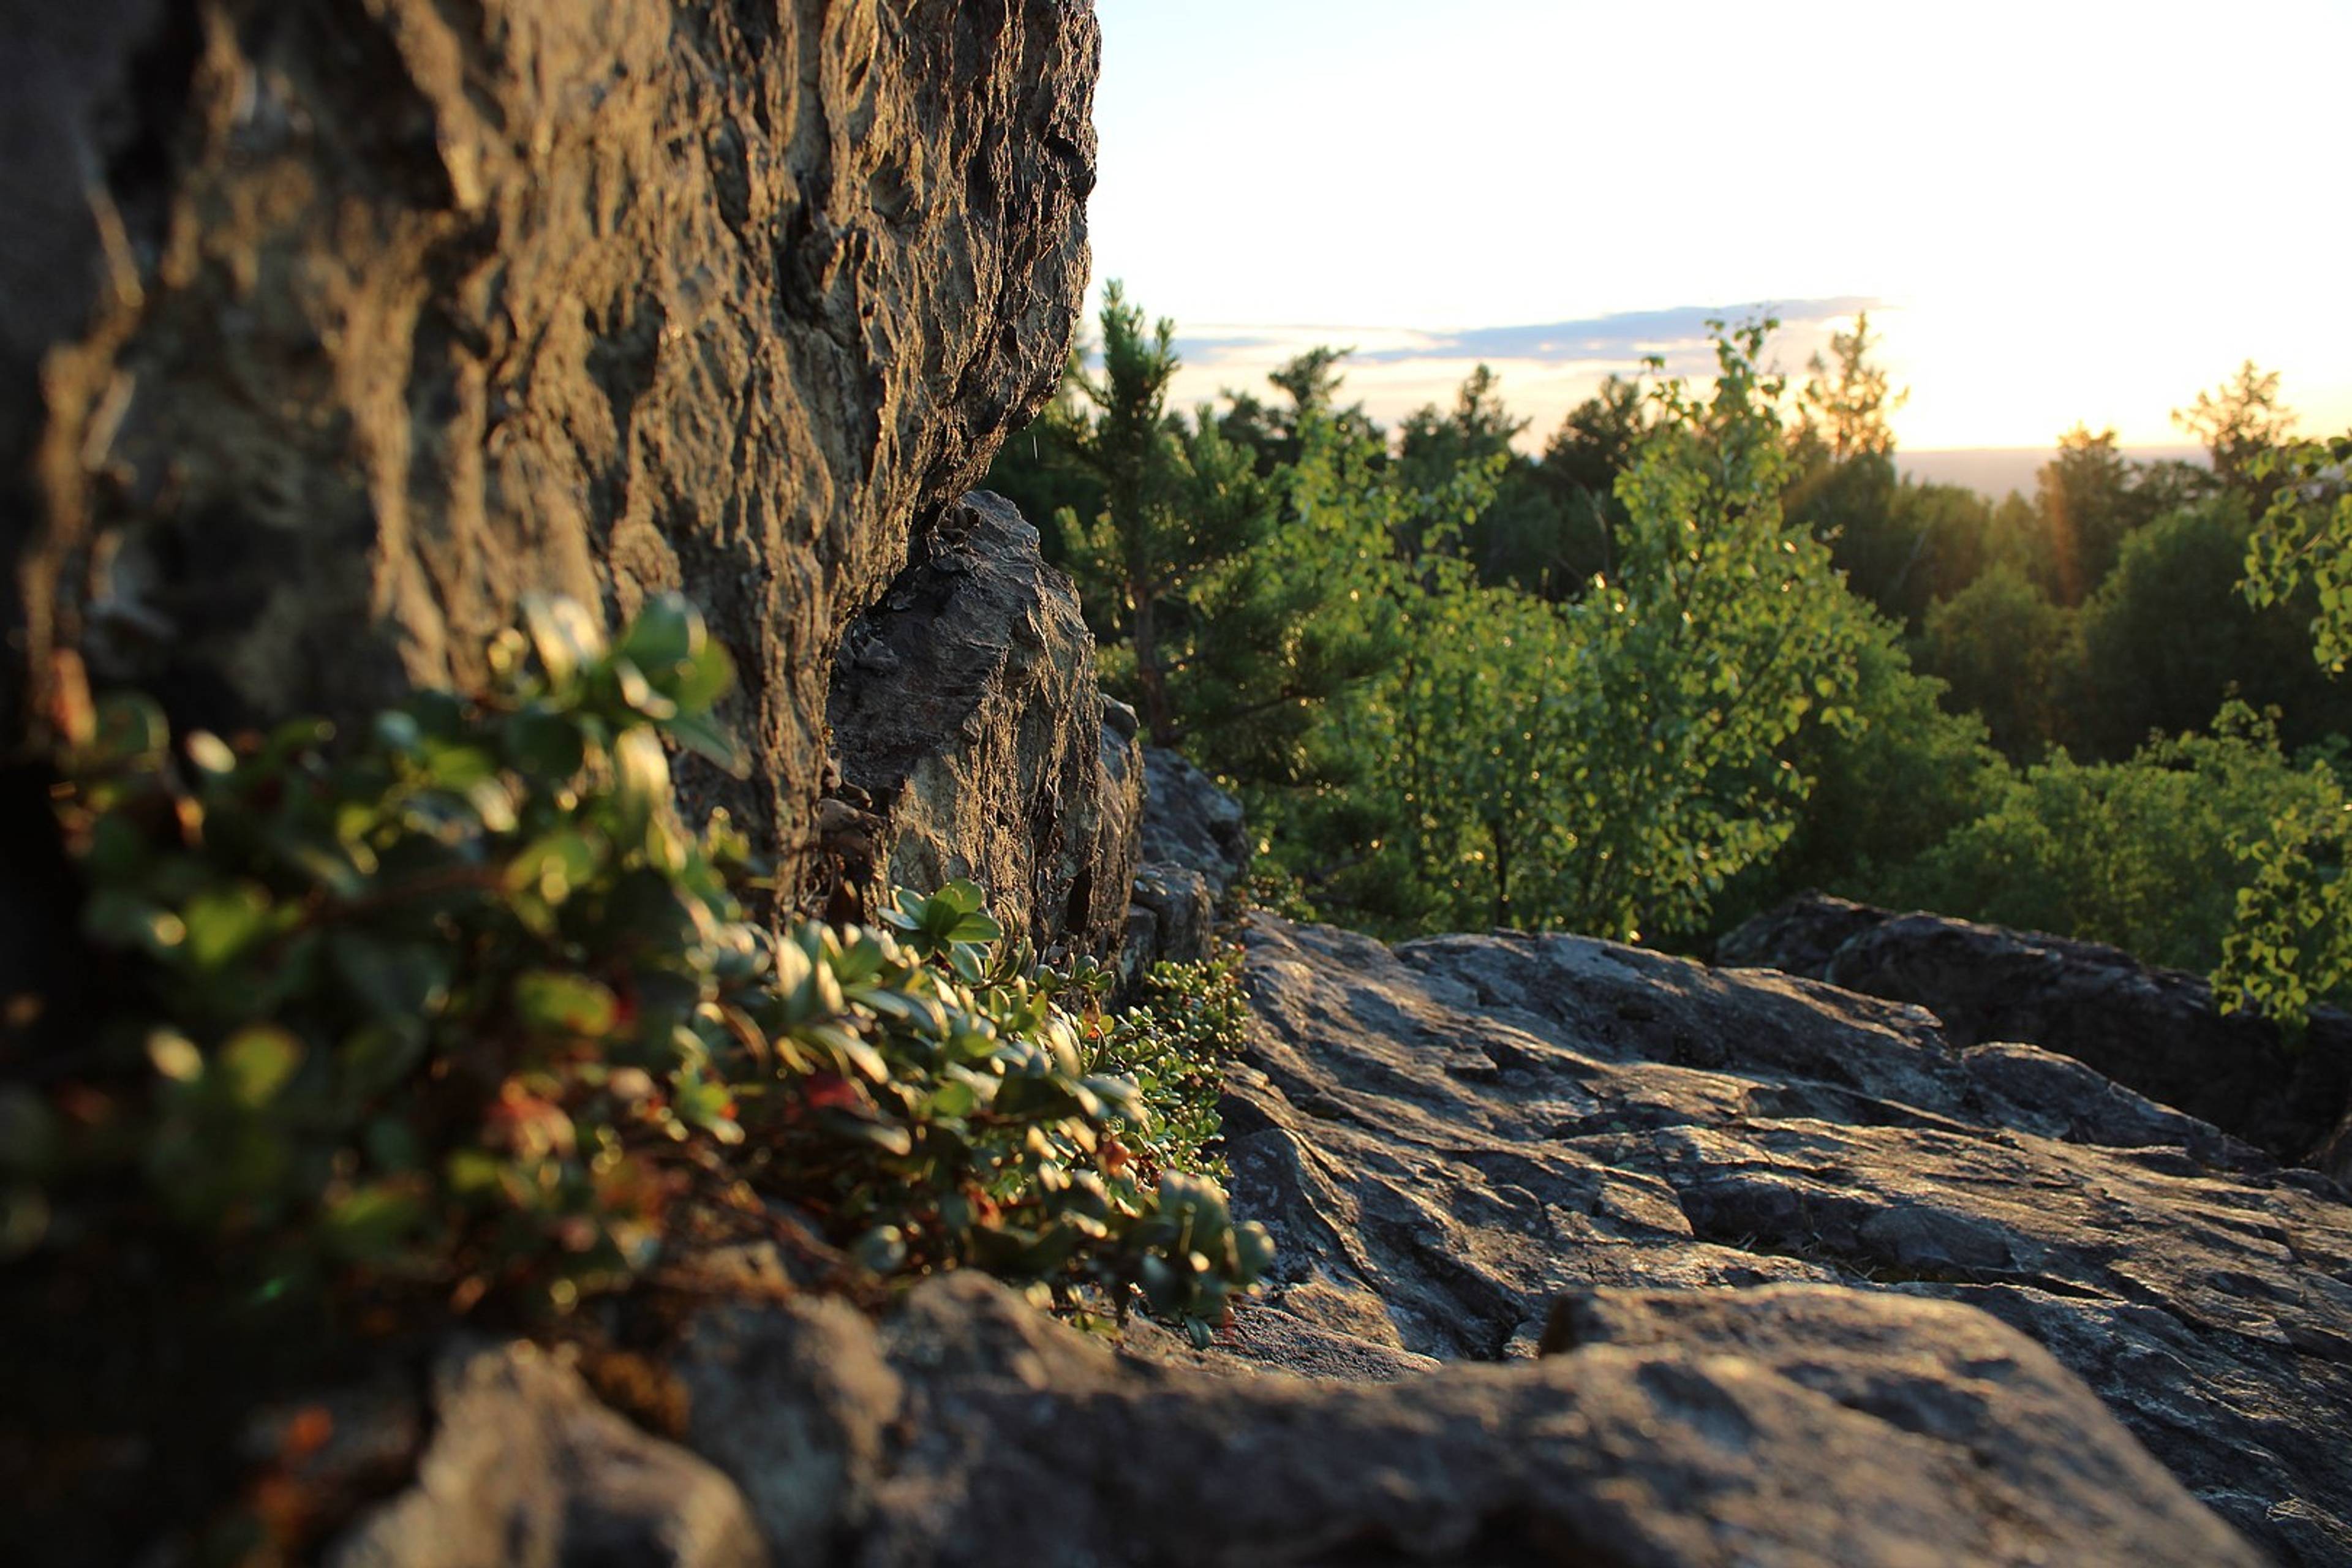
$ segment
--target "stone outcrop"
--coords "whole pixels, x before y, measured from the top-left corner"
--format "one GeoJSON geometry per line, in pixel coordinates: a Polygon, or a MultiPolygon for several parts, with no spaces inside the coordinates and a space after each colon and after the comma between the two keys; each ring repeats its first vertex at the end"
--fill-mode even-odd
{"type": "Polygon", "coordinates": [[[1140,826],[1140,863],[1136,871],[1121,960],[1131,979],[1147,972],[1153,962],[1195,962],[1210,952],[1215,922],[1231,908],[1233,894],[1246,876],[1251,851],[1242,805],[1199,768],[1171,749],[1152,747],[1143,749],[1145,790],[1140,826]]]}
{"type": "Polygon", "coordinates": [[[2187,1488],[2283,1563],[2319,1565],[2352,1559],[2352,1208],[2341,1188],[2115,1084],[2073,1059],[2022,1044],[1956,1042],[1926,1012],[1767,971],[1727,971],[1603,942],[1558,936],[1457,936],[1400,944],[1260,917],[1254,918],[1246,974],[1261,1026],[1249,1056],[1230,1072],[1225,1118],[1236,1209],[1273,1230],[1282,1281],[1262,1310],[1390,1352],[1482,1361],[1533,1354],[1555,1299],[1612,1289],[1689,1291],[1660,1312],[1729,1313],[1759,1289],[1801,1283],[1979,1307],[2037,1342],[2078,1376],[2187,1488]]]}
{"type": "Polygon", "coordinates": [[[66,648],[197,720],[365,709],[415,681],[466,680],[525,590],[563,592],[624,616],[648,593],[678,587],[706,610],[747,678],[733,717],[758,762],[751,786],[688,776],[791,849],[806,842],[821,785],[825,686],[837,636],[1057,381],[1088,268],[1082,205],[1094,179],[1095,17],[1076,0],[866,0],[819,6],[713,0],[288,5],[256,0],[12,0],[2,5],[0,212],[0,549],[3,731],[17,736],[66,648]]]}
{"type": "Polygon", "coordinates": [[[2193,974],[2153,967],[2105,945],[1921,913],[1901,914],[1819,895],[1807,895],[1750,921],[1720,941],[1717,963],[1776,969],[1931,1010],[1955,1044],[2020,1040],[2074,1058],[2118,1082],[2253,1143],[2282,1160],[2309,1163],[2352,1182],[2352,1140],[2329,1138],[2352,1121],[2352,1016],[2319,1009],[2299,1047],[2262,1018],[2221,1014],[2206,980],[2193,974]]]}
{"type": "Polygon", "coordinates": [[[921,554],[843,637],[828,710],[840,782],[855,794],[870,897],[892,883],[928,890],[961,877],[988,889],[1010,929],[1023,930],[1042,950],[1074,945],[1102,952],[1118,942],[1125,922],[1142,802],[1143,764],[1131,718],[1098,692],[1091,638],[1069,579],[1040,558],[1038,532],[1003,498],[977,491],[947,511],[921,542],[921,554]]]}
{"type": "MultiPolygon", "coordinates": [[[[1471,1368],[1387,1384],[1223,1373],[1142,1363],[1042,1317],[1002,1287],[967,1273],[927,1283],[879,1330],[839,1303],[796,1303],[705,1316],[681,1363],[694,1399],[689,1441],[734,1476],[779,1568],[840,1563],[1569,1563],[1617,1565],[2104,1563],[2222,1568],[2260,1559],[2188,1495],[2044,1352],[1982,1314],[1935,1301],[1806,1287],[1698,1295],[1601,1291],[1564,1310],[1553,1325],[1556,1354],[1535,1365],[1471,1368]]],[[[583,1492],[531,1449],[499,1487],[529,1496],[583,1492]]],[[[466,1500],[419,1489],[383,1516],[415,1531],[441,1506],[464,1528],[466,1500]]],[[[699,1550],[651,1552],[629,1561],[718,1563],[715,1522],[692,1535],[699,1550]]],[[[672,1448],[647,1468],[674,1474],[697,1463],[672,1448]]],[[[478,1436],[445,1426],[439,1447],[459,1448],[478,1436]]],[[[453,1563],[472,1558],[419,1552],[403,1563],[453,1563]]]]}

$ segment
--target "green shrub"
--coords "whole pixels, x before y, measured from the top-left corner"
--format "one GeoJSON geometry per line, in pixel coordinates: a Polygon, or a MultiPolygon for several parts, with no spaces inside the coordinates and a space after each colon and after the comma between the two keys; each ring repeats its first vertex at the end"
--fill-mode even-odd
{"type": "Polygon", "coordinates": [[[1071,984],[1007,946],[970,884],[899,899],[877,931],[802,923],[779,939],[748,918],[742,900],[764,882],[745,839],[719,816],[697,835],[676,819],[664,740],[738,769],[741,757],[711,710],[732,679],[730,660],[682,600],[657,599],[612,645],[577,605],[542,602],[490,648],[491,689],[475,696],[420,692],[342,744],[317,721],[229,742],[199,731],[173,742],[158,709],[138,697],[108,698],[68,735],[58,818],[89,886],[83,925],[120,997],[86,1050],[39,1083],[0,1088],[0,1233],[12,1251],[77,1252],[142,1230],[198,1237],[265,1298],[307,1288],[401,1289],[559,1308],[642,1273],[695,1206],[750,1189],[795,1207],[851,1266],[887,1276],[971,1264],[1022,1280],[1099,1284],[1202,1330],[1268,1261],[1265,1232],[1232,1222],[1215,1184],[1169,1172],[1150,1189],[1102,1158],[1109,1129],[1149,1121],[1133,1080],[1087,1069],[1076,1021],[1055,1001],[1071,984]]]}
{"type": "Polygon", "coordinates": [[[1103,1028],[1095,1043],[1092,1069],[1133,1079],[1149,1124],[1132,1131],[1136,1144],[1126,1152],[1137,1161],[1146,1180],[1169,1168],[1223,1177],[1226,1173],[1222,1157],[1212,1152],[1223,1131],[1217,1105],[1222,1082],[1221,1061],[1239,1053],[1244,1043],[1248,1009],[1240,986],[1241,950],[1231,948],[1197,963],[1155,964],[1146,977],[1142,1003],[1103,1028]]]}
{"type": "Polygon", "coordinates": [[[2003,781],[1985,815],[1954,832],[1895,880],[1895,901],[1968,918],[2113,943],[2150,963],[2207,972],[2223,959],[2225,940],[2249,915],[2245,889],[2263,879],[2254,853],[2278,818],[2326,822],[2341,816],[2342,789],[2325,763],[2290,759],[2278,745],[2274,717],[2232,702],[2224,706],[2210,731],[2151,742],[2126,763],[2076,763],[2063,752],[2003,781]]]}

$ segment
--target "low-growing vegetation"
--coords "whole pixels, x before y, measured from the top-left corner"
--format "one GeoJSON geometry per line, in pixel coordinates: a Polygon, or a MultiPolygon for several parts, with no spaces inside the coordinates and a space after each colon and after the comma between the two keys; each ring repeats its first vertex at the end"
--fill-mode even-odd
{"type": "Polygon", "coordinates": [[[698,1215],[761,1226],[835,1275],[873,1280],[973,1265],[1064,1294],[1089,1286],[1206,1333],[1269,1261],[1265,1232],[1232,1220],[1206,1164],[1214,1097],[1184,1037],[1150,1013],[1105,1021],[1097,976],[1055,973],[1004,936],[970,884],[898,897],[873,929],[795,922],[776,934],[749,914],[768,871],[723,815],[690,832],[674,808],[666,742],[733,768],[742,760],[712,710],[733,670],[690,606],[657,599],[611,643],[579,606],[542,602],[490,648],[488,690],[418,693],[353,737],[312,721],[235,739],[171,731],[145,699],[110,695],[68,714],[57,814],[88,887],[82,928],[107,974],[109,1006],[82,1047],[1,1092],[8,1251],[74,1268],[140,1268],[192,1243],[209,1258],[229,1305],[327,1296],[555,1313],[646,1275],[698,1215]]]}

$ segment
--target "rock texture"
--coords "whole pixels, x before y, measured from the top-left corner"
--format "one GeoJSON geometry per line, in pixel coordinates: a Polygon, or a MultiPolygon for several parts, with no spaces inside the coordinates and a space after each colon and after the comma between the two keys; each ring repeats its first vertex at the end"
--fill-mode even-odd
{"type": "Polygon", "coordinates": [[[1146,973],[1154,962],[1195,962],[1209,952],[1215,922],[1231,907],[1231,895],[1246,876],[1251,851],[1242,804],[1178,752],[1163,748],[1143,749],[1145,790],[1140,828],[1140,863],[1136,871],[1122,960],[1130,980],[1146,973]]]}
{"type": "Polygon", "coordinates": [[[2254,1143],[2282,1160],[2310,1163],[2352,1182],[2352,1146],[2328,1141],[2352,1112],[2352,1017],[2327,1008],[2315,1015],[2302,1048],[2289,1048],[2273,1026],[2258,1018],[2221,1014],[2202,977],[2147,965],[2113,947],[1921,913],[1898,913],[1810,894],[1759,917],[1721,939],[1718,963],[1771,968],[1828,981],[1843,988],[1929,1008],[1954,1042],[2024,1041],[2074,1058],[2123,1084],[2254,1143]]]}
{"type": "Polygon", "coordinates": [[[0,91],[9,151],[0,166],[0,503],[7,734],[17,733],[63,647],[159,690],[185,717],[363,708],[413,681],[467,678],[525,589],[564,591],[623,616],[650,591],[682,587],[733,645],[749,686],[737,718],[760,763],[754,785],[731,798],[789,847],[804,842],[819,792],[826,683],[835,637],[906,564],[908,547],[1055,384],[1088,268],[1082,206],[1094,177],[1095,18],[1076,0],[863,0],[796,6],[734,0],[373,0],[362,5],[243,0],[7,0],[0,91]]]}
{"type": "Polygon", "coordinates": [[[436,1373],[435,1400],[438,1428],[412,1487],[349,1533],[329,1557],[330,1568],[552,1568],[558,1564],[637,1564],[651,1568],[759,1568],[768,1558],[741,1494],[714,1468],[678,1447],[650,1436],[601,1405],[579,1378],[530,1344],[513,1344],[453,1355],[436,1373]]]}
{"type": "MultiPolygon", "coordinates": [[[[2260,1560],[2160,1469],[2050,1357],[1983,1315],[1942,1303],[1805,1287],[1699,1297],[1601,1291],[1555,1321],[1559,1354],[1537,1365],[1473,1368],[1384,1385],[1224,1375],[1139,1363],[1043,1318],[999,1286],[966,1274],[925,1284],[880,1331],[839,1304],[810,1303],[706,1317],[685,1362],[695,1399],[691,1439],[735,1476],[780,1567],[842,1563],[1090,1564],[1097,1563],[1570,1563],[1624,1568],[1673,1565],[2102,1563],[2220,1568],[2260,1560]]],[[[471,1516],[426,1487],[394,1504],[361,1542],[450,1506],[453,1536],[471,1516]]],[[[522,1491],[563,1487],[532,1452],[513,1464],[522,1491]]],[[[723,1563],[708,1532],[692,1557],[674,1548],[625,1561],[723,1563]]],[[[437,1453],[478,1440],[461,1417],[445,1429],[437,1453]]],[[[656,1472],[693,1463],[671,1449],[647,1460],[656,1472]]]]}
{"type": "Polygon", "coordinates": [[[1117,943],[1124,925],[1141,808],[1143,768],[1131,716],[1102,698],[1095,679],[1094,647],[1070,580],[1041,560],[1038,534],[1003,497],[976,491],[945,512],[912,564],[844,636],[828,710],[840,780],[860,795],[875,889],[890,883],[928,890],[961,877],[988,889],[1007,923],[1046,949],[1073,945],[1101,952],[1117,943]]]}
{"type": "Polygon", "coordinates": [[[1379,1348],[1451,1359],[1509,1359],[1538,1348],[1549,1303],[1563,1293],[1670,1289],[1694,1293],[1656,1311],[1706,1314],[1762,1287],[1806,1282],[1981,1308],[2049,1349],[2193,1492],[2284,1563],[2351,1561],[2352,1208],[2339,1187],[2108,1081],[2079,1062],[2026,1045],[1955,1041],[1926,1012],[1766,971],[1724,971],[1608,942],[1557,936],[1443,937],[1399,945],[1259,916],[1249,937],[1248,981],[1263,1029],[1230,1078],[1225,1116],[1236,1208],[1274,1230],[1283,1283],[1265,1310],[1379,1348]]]}

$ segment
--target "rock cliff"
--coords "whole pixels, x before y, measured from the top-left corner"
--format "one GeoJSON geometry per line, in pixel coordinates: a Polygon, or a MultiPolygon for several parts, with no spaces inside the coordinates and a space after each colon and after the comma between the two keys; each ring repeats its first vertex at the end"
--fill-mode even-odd
{"type": "Polygon", "coordinates": [[[187,719],[363,710],[410,681],[466,679],[524,591],[560,591],[625,616],[649,592],[681,587],[724,632],[746,678],[737,721],[757,758],[750,786],[693,778],[792,850],[807,843],[825,765],[826,685],[837,638],[1057,380],[1088,268],[1082,205],[1094,180],[1095,18],[1075,0],[603,0],[280,4],[274,0],[8,0],[0,79],[9,152],[0,162],[0,514],[7,732],[37,716],[59,650],[77,650],[100,677],[140,680],[187,719]]]}

